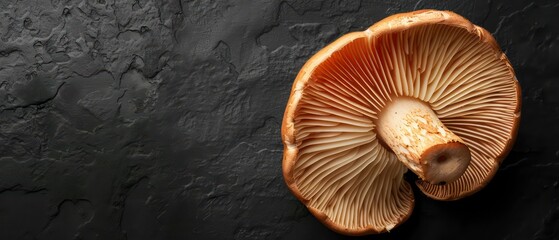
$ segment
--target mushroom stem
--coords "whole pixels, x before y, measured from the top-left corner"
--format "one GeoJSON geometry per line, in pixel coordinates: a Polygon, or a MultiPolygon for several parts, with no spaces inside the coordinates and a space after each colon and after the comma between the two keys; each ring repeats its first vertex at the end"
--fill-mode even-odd
{"type": "Polygon", "coordinates": [[[402,162],[422,179],[433,184],[444,184],[457,180],[465,171],[471,159],[470,151],[461,139],[447,128],[443,124],[428,104],[417,99],[406,97],[398,97],[384,107],[379,116],[377,123],[377,130],[381,140],[397,155],[398,159],[402,162]]]}

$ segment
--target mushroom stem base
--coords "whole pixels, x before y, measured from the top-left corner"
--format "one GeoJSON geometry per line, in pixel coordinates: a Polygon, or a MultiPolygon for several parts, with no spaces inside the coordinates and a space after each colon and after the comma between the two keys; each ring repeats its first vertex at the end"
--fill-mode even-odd
{"type": "Polygon", "coordinates": [[[402,162],[422,179],[433,184],[442,184],[451,182],[457,180],[466,170],[471,159],[471,155],[469,149],[459,137],[446,128],[428,104],[416,99],[405,97],[399,97],[388,103],[382,111],[377,122],[377,132],[383,142],[397,155],[398,159],[402,162]]]}

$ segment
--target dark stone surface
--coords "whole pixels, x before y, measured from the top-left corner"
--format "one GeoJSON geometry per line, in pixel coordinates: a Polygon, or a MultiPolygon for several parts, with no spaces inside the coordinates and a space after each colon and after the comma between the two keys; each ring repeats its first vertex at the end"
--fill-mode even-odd
{"type": "Polygon", "coordinates": [[[559,62],[559,4],[555,1],[451,1],[421,0],[414,3],[391,0],[280,1],[162,0],[1,0],[0,10],[0,239],[345,239],[322,226],[288,191],[281,176],[282,145],[280,139],[281,120],[292,82],[303,63],[320,48],[347,32],[361,30],[390,14],[422,8],[451,9],[493,33],[513,64],[523,89],[523,114],[517,143],[492,182],[478,194],[456,202],[439,202],[425,198],[415,187],[416,207],[411,219],[391,233],[370,237],[374,239],[559,239],[559,62]]]}

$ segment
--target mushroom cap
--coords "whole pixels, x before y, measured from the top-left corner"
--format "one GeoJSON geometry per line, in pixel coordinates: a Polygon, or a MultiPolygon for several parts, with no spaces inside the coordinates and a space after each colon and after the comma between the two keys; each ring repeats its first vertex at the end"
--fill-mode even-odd
{"type": "Polygon", "coordinates": [[[520,88],[510,63],[490,33],[453,12],[432,10],[421,10],[391,16],[375,24],[365,31],[346,34],[317,53],[304,65],[295,79],[282,123],[282,137],[284,145],[283,173],[286,184],[295,196],[325,225],[337,232],[350,235],[361,235],[389,231],[407,219],[412,212],[414,201],[411,187],[403,178],[406,168],[391,152],[380,143],[375,130],[375,120],[386,103],[399,96],[416,98],[430,105],[441,121],[465,142],[472,154],[472,159],[465,173],[456,181],[443,185],[434,185],[418,180],[417,185],[425,194],[434,199],[451,200],[469,195],[481,189],[493,176],[502,160],[510,150],[515,139],[520,116],[520,88]]]}

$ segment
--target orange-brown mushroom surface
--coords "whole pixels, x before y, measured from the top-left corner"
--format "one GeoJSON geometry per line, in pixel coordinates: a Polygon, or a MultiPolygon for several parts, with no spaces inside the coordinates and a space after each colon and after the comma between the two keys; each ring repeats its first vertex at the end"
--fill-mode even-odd
{"type": "Polygon", "coordinates": [[[460,16],[448,11],[422,10],[390,16],[364,31],[346,34],[317,53],[303,66],[295,80],[283,119],[282,136],[284,145],[283,174],[289,188],[321,222],[335,231],[350,235],[361,235],[389,231],[409,217],[415,204],[410,185],[402,177],[409,168],[419,176],[418,187],[431,198],[445,200],[458,199],[480,190],[494,175],[500,163],[513,145],[520,116],[520,89],[511,65],[489,33],[460,16]]]}

